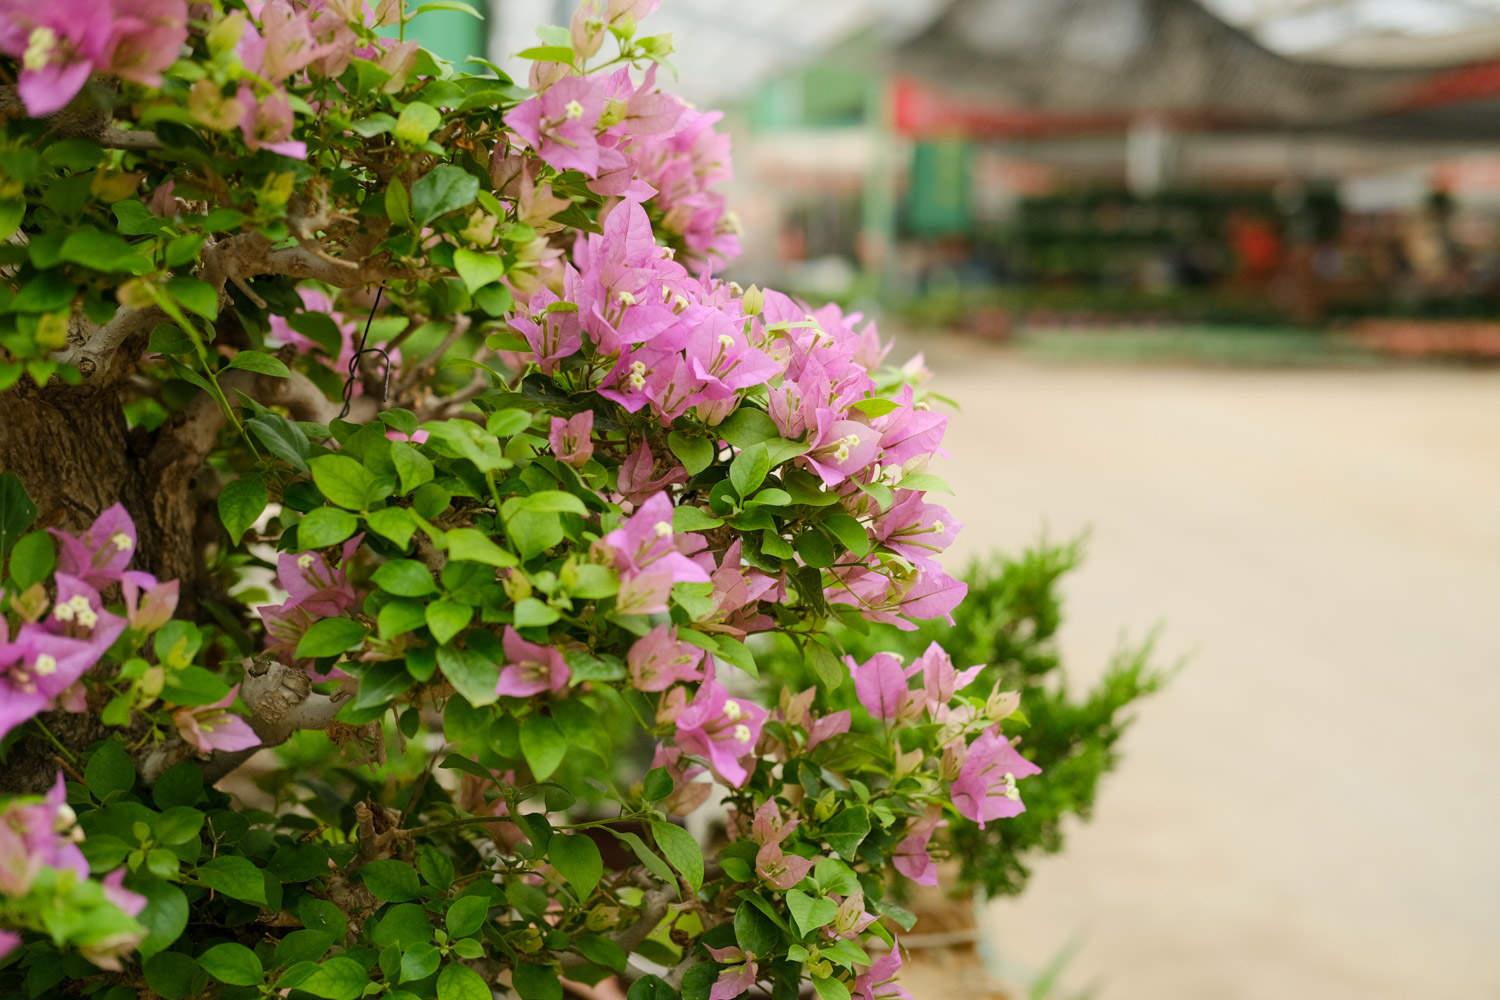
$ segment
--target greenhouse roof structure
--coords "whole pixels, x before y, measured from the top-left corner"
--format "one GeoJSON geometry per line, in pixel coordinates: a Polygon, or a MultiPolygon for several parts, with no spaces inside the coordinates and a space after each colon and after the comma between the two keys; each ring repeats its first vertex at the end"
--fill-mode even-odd
{"type": "MultiPolygon", "coordinates": [[[[1347,69],[1360,67],[1386,70],[1457,65],[1500,55],[1500,0],[814,0],[755,0],[664,0],[646,30],[675,34],[681,50],[671,59],[679,77],[673,87],[699,103],[723,103],[741,97],[766,80],[804,64],[854,35],[876,33],[892,44],[945,31],[972,40],[967,58],[1000,58],[1017,68],[1029,61],[1045,65],[1055,53],[1078,54],[1081,59],[1121,60],[1129,55],[1121,46],[1150,41],[1150,32],[1167,18],[1184,26],[1173,58],[1184,63],[1173,70],[1189,80],[1204,80],[1207,68],[1193,65],[1227,57],[1233,70],[1262,55],[1347,69]]],[[[505,64],[512,54],[533,43],[537,25],[567,22],[574,0],[490,0],[490,49],[505,64]]],[[[1315,69],[1305,82],[1319,89],[1330,87],[1333,102],[1359,101],[1402,76],[1349,79],[1315,69]]],[[[1160,77],[1138,94],[1142,98],[1160,93],[1160,77]]]]}

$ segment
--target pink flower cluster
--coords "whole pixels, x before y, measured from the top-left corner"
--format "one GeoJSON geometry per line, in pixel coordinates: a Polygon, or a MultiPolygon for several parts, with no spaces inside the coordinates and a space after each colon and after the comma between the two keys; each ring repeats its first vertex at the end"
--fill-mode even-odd
{"type": "Polygon", "coordinates": [[[338,566],[332,566],[321,552],[281,553],[277,562],[277,583],[288,595],[286,600],[277,605],[264,605],[257,608],[267,631],[267,651],[290,661],[302,636],[319,619],[338,616],[355,607],[359,598],[347,576],[348,565],[364,537],[359,533],[344,543],[338,566]]]}
{"type": "Polygon", "coordinates": [[[72,101],[92,73],[107,73],[143,85],[158,86],[161,72],[175,61],[187,37],[188,3],[184,0],[0,0],[0,51],[21,61],[18,90],[28,113],[36,118],[53,114],[72,101]]]}
{"type": "MultiPolygon", "coordinates": [[[[0,895],[16,899],[26,895],[43,869],[67,871],[80,880],[88,880],[91,867],[77,844],[83,840],[83,831],[77,826],[75,812],[66,804],[66,789],[62,774],[58,774],[52,787],[39,802],[21,798],[10,800],[0,812],[0,895]]],[[[145,932],[112,937],[83,950],[84,956],[100,967],[118,971],[122,968],[120,958],[134,949],[145,932]]],[[[106,900],[134,918],[146,905],[146,898],[122,887],[126,869],[122,867],[110,873],[100,883],[106,900]]],[[[20,943],[19,935],[0,928],[0,959],[20,943]]]]}
{"type": "Polygon", "coordinates": [[[732,697],[715,675],[713,661],[709,657],[705,677],[689,701],[687,687],[673,687],[663,700],[657,720],[675,726],[675,747],[680,753],[704,759],[716,776],[728,784],[737,787],[745,783],[751,773],[744,761],[753,755],[769,713],[766,709],[746,699],[732,697]]]}
{"type": "MultiPolygon", "coordinates": [[[[579,76],[554,63],[553,68],[533,75],[539,93],[507,113],[504,120],[524,145],[535,150],[544,162],[558,170],[577,170],[590,179],[590,187],[598,194],[652,202],[667,228],[696,259],[726,261],[739,253],[738,227],[717,187],[732,179],[729,137],[713,129],[722,116],[716,112],[701,112],[656,88],[654,66],[637,85],[626,67],[605,76],[579,76]]],[[[586,51],[589,43],[579,46],[580,36],[597,37],[582,25],[590,19],[602,26],[610,17],[595,4],[584,3],[574,21],[575,49],[586,51]]]]}
{"type": "MultiPolygon", "coordinates": [[[[953,703],[954,696],[970,685],[982,669],[980,665],[957,671],[949,655],[935,642],[909,666],[903,666],[897,655],[879,652],[862,664],[846,656],[858,700],[872,717],[888,722],[911,723],[923,715],[945,728],[942,769],[949,778],[951,800],[960,814],[984,827],[988,821],[1016,816],[1025,810],[1017,784],[1018,780],[1041,773],[1039,768],[1022,756],[1001,733],[997,724],[985,725],[986,721],[1005,717],[1015,708],[1014,695],[993,692],[982,716],[970,702],[953,703]],[[966,733],[981,729],[978,736],[966,743],[966,733]],[[920,678],[920,686],[911,688],[910,679],[920,678]]],[[[936,871],[926,847],[939,823],[933,814],[915,824],[897,848],[895,864],[898,870],[920,884],[936,884],[936,871]]]]}
{"type": "Polygon", "coordinates": [[[104,511],[81,537],[57,530],[51,532],[59,548],[54,597],[50,609],[39,620],[22,622],[14,637],[9,636],[5,620],[0,618],[0,737],[34,716],[58,706],[74,711],[83,711],[84,699],[80,678],[95,666],[127,626],[144,634],[156,630],[170,618],[178,599],[178,582],[160,583],[148,573],[127,569],[137,543],[136,529],[126,510],[118,504],[104,511]],[[126,618],[108,611],[99,591],[118,585],[125,596],[126,618]]]}
{"type": "MultiPolygon", "coordinates": [[[[581,237],[560,276],[561,294],[541,287],[511,323],[532,349],[515,360],[553,374],[572,358],[587,356],[600,371],[595,391],[632,413],[648,408],[665,426],[688,414],[711,425],[725,419],[751,390],[769,387],[768,411],[783,437],[804,444],[806,452],[794,460],[839,497],[850,514],[870,519],[870,532],[885,552],[841,563],[825,596],[831,602],[855,606],[872,619],[910,629],[909,619],[947,617],[967,588],[944,571],[935,558],[954,540],[958,523],[917,490],[894,488],[890,508],[880,511],[866,491],[875,486],[892,487],[939,452],[946,418],[920,404],[909,384],[870,417],[860,407],[877,388],[870,372],[885,355],[873,325],[856,329],[858,317],[846,317],[833,306],[811,313],[783,294],[764,292],[762,309],[747,313],[743,296],[714,278],[693,276],[657,242],[642,204],[626,199],[611,208],[601,233],[581,237]]],[[[568,446],[559,424],[553,450],[570,457],[582,454],[578,445],[568,446]]],[[[641,609],[659,610],[659,589],[641,609]]]]}
{"type": "MultiPolygon", "coordinates": [[[[293,137],[293,106],[283,85],[302,76],[332,77],[342,73],[356,54],[375,62],[390,76],[386,87],[401,86],[414,66],[418,43],[392,41],[362,46],[354,23],[374,24],[380,18],[370,12],[366,0],[252,0],[246,5],[254,20],[237,10],[228,14],[211,29],[210,44],[230,44],[245,74],[235,93],[226,99],[209,80],[198,80],[188,104],[200,121],[223,130],[238,128],[251,151],[263,148],[287,157],[305,158],[306,144],[293,137]]],[[[188,0],[58,0],[46,4],[29,0],[0,0],[0,51],[21,61],[18,90],[29,114],[38,117],[53,114],[74,98],[93,73],[104,73],[147,86],[161,86],[161,73],[176,61],[188,36],[188,0]]],[[[396,11],[396,5],[385,3],[379,7],[386,19],[396,11]]]]}
{"type": "Polygon", "coordinates": [[[306,144],[292,137],[294,122],[292,105],[282,85],[300,76],[331,77],[341,74],[355,55],[375,61],[391,76],[391,81],[398,86],[410,71],[418,47],[415,42],[389,42],[380,47],[361,46],[351,23],[356,20],[374,23],[363,0],[267,0],[248,4],[259,25],[232,14],[239,36],[234,53],[256,84],[242,83],[236,93],[237,114],[231,113],[251,151],[263,148],[290,158],[306,158],[306,144]]]}

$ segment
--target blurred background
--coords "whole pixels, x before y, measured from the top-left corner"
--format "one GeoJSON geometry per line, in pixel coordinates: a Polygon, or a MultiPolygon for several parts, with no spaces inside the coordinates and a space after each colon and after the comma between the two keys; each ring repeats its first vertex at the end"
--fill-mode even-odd
{"type": "MultiPolygon", "coordinates": [[[[961,412],[949,427],[951,506],[965,525],[956,558],[1091,531],[1089,560],[1071,584],[1062,648],[1069,663],[1103,666],[1121,640],[1162,626],[1159,649],[1186,664],[1163,693],[1146,703],[1090,824],[1073,830],[1065,853],[1042,862],[1026,895],[918,928],[908,984],[919,1000],[942,997],[1311,998],[1500,998],[1500,794],[1494,781],[1500,740],[1500,198],[1500,0],[666,0],[647,28],[676,35],[675,89],[700,105],[724,108],[736,142],[734,191],[747,250],[729,274],[866,311],[906,356],[922,351],[961,412]]],[[[567,22],[566,0],[489,0],[485,23],[441,10],[420,15],[415,34],[450,59],[484,53],[510,67],[539,24],[567,22]]]]}

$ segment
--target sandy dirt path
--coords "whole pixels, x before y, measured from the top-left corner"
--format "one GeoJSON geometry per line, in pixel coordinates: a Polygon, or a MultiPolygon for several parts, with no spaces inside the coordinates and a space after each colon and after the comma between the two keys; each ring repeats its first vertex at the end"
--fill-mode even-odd
{"type": "Polygon", "coordinates": [[[1070,583],[1063,649],[1080,681],[1092,675],[1122,637],[1163,624],[1163,652],[1191,658],[1171,688],[1146,706],[1091,825],[1077,828],[1065,855],[1043,861],[1026,896],[989,908],[987,940],[1009,970],[1036,968],[1072,940],[1082,945],[1065,980],[1106,1000],[1500,998],[1500,413],[1500,374],[1462,371],[1259,372],[1057,367],[1024,361],[985,346],[944,342],[928,352],[942,389],[964,407],[950,427],[944,473],[955,488],[961,555],[1092,529],[1091,557],[1070,583]]]}

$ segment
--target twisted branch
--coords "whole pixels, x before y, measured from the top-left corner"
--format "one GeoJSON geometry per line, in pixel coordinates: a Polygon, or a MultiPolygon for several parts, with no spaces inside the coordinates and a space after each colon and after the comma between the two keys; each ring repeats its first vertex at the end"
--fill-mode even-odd
{"type": "MultiPolygon", "coordinates": [[[[230,773],[259,751],[286,742],[296,731],[330,728],[343,704],[354,692],[344,687],[330,696],[314,691],[311,679],[302,668],[283,664],[269,657],[254,657],[246,660],[240,694],[250,713],[247,720],[260,738],[261,745],[242,751],[215,751],[201,766],[205,781],[211,785],[230,773]]],[[[146,783],[152,783],[171,766],[192,756],[192,748],[178,740],[153,749],[141,765],[141,773],[146,783]]]]}

